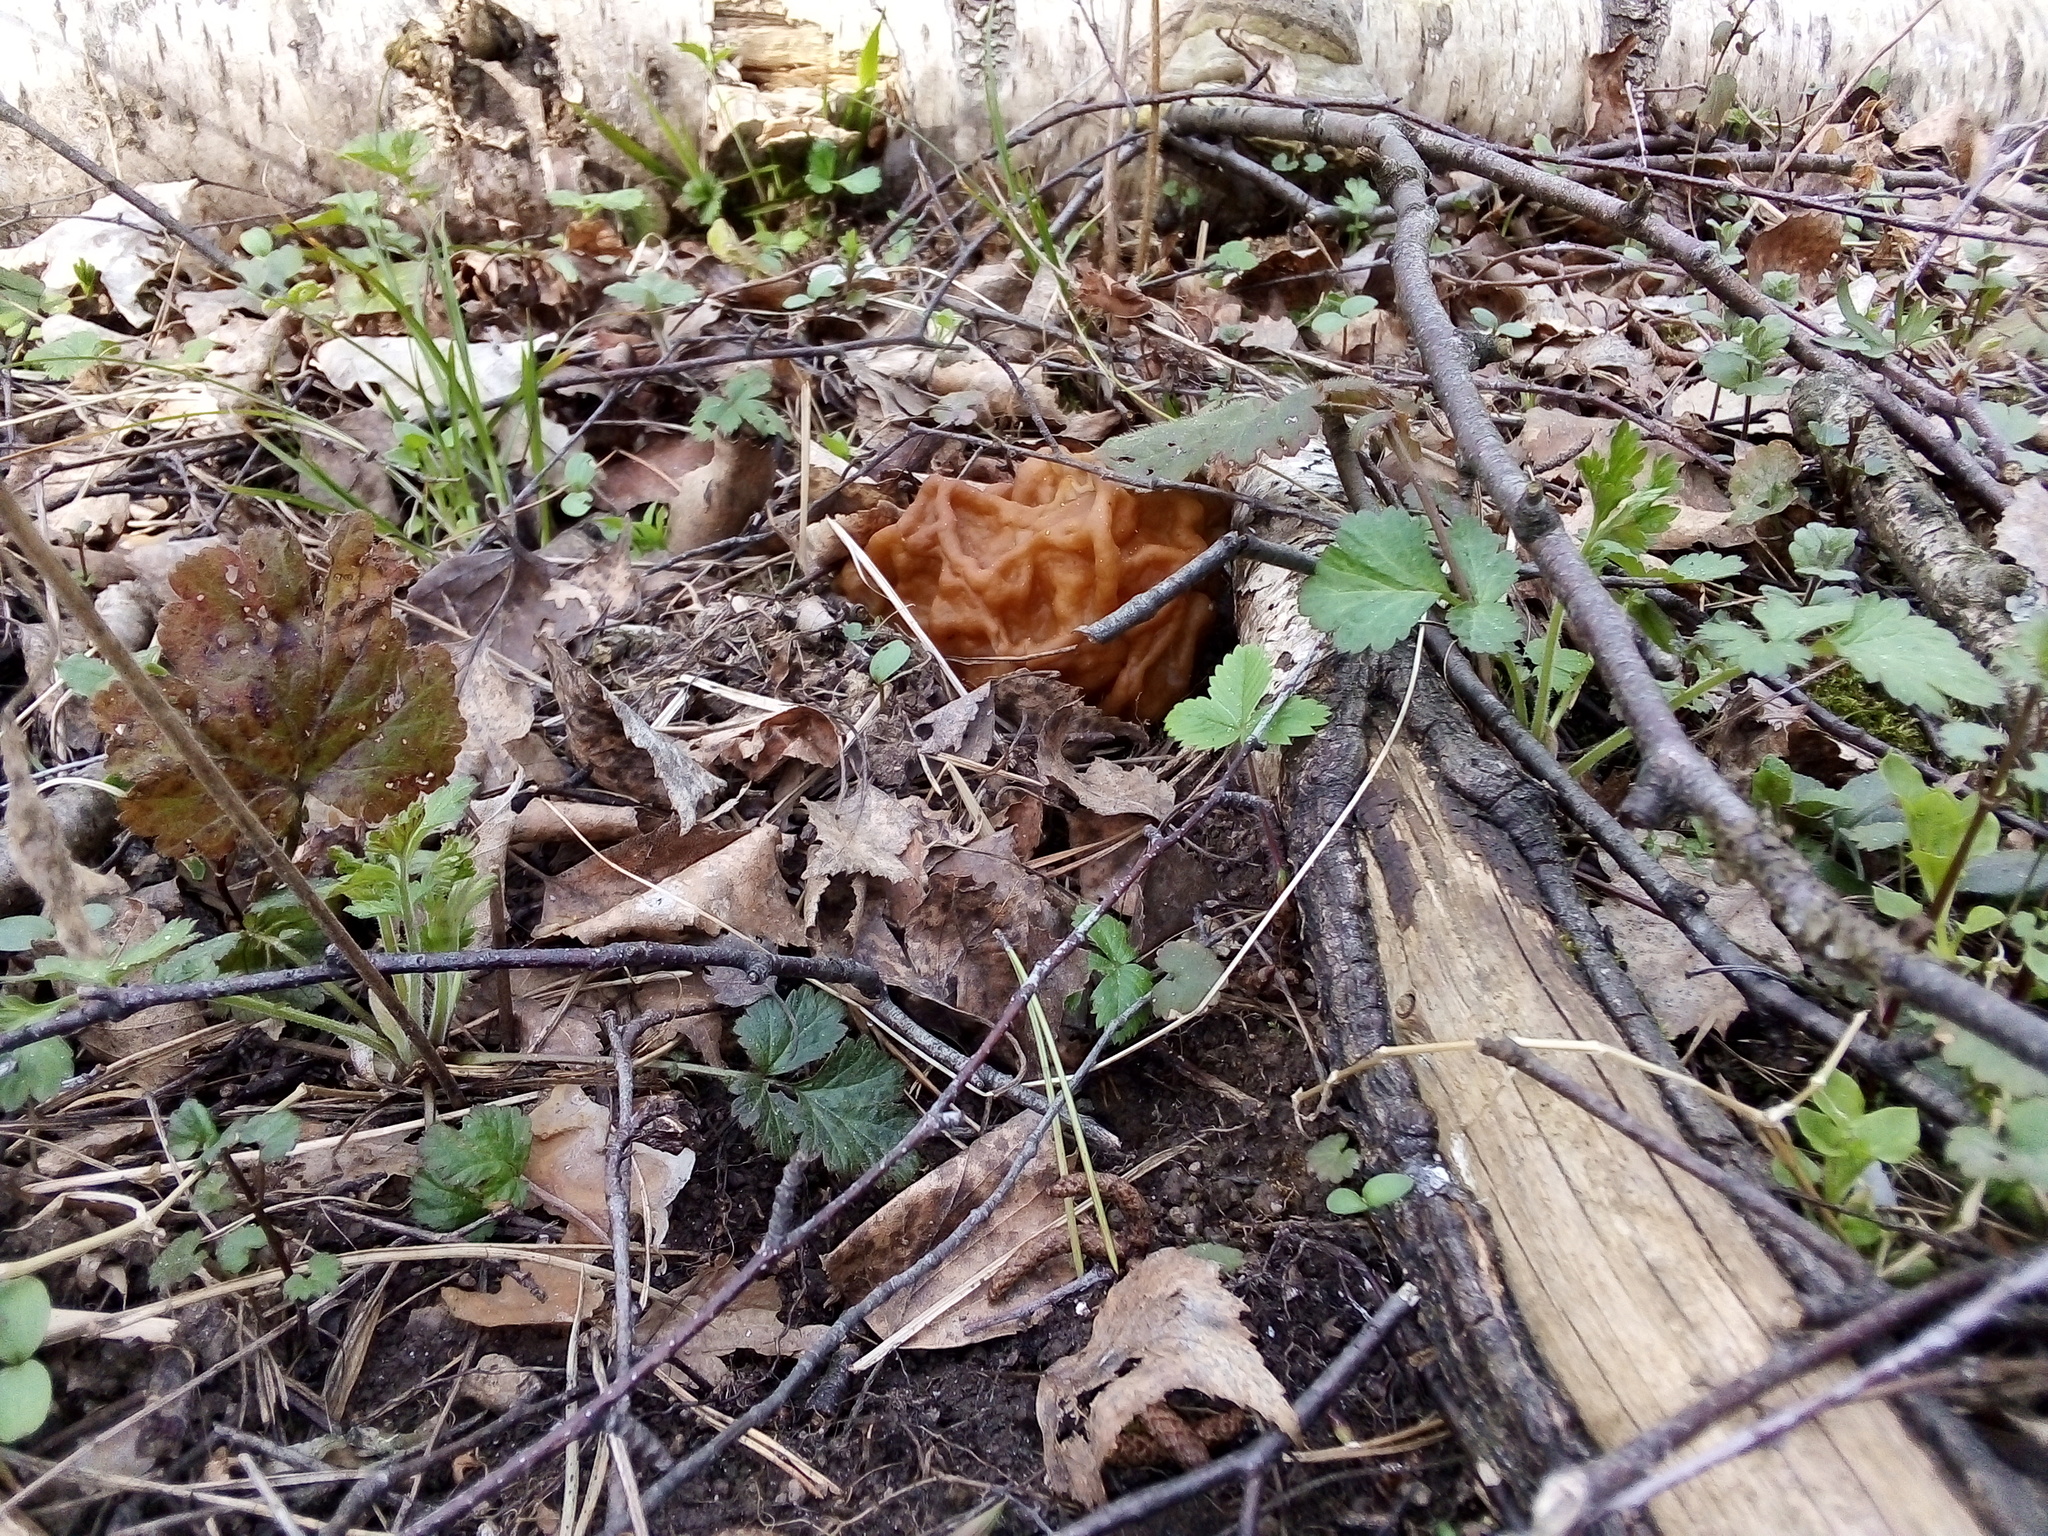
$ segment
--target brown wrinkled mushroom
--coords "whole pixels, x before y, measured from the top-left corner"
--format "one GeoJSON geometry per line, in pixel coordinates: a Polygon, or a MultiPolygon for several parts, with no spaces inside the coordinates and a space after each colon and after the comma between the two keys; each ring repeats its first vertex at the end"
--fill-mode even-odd
{"type": "MultiPolygon", "coordinates": [[[[971,685],[1024,667],[1054,671],[1108,712],[1146,720],[1159,720],[1190,688],[1198,646],[1214,616],[1214,602],[1201,592],[1184,595],[1142,624],[1107,644],[1086,641],[1076,632],[1176,571],[1221,534],[1224,517],[1218,504],[1189,492],[1135,492],[1077,467],[1030,459],[1012,482],[986,485],[933,475],[900,518],[868,539],[865,550],[937,647],[971,685]]],[[[884,616],[891,610],[850,565],[841,575],[842,590],[884,616]]]]}

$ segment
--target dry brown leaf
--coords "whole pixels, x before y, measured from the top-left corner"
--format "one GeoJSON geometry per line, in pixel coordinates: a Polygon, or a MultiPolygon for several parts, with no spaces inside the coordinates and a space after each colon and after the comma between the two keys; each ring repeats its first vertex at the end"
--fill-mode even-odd
{"type": "Polygon", "coordinates": [[[811,705],[795,705],[764,717],[708,732],[694,741],[693,750],[707,765],[740,765],[750,781],[758,782],[792,759],[821,767],[835,767],[841,759],[842,747],[838,730],[828,715],[811,705]]]}
{"type": "MultiPolygon", "coordinates": [[[[1024,1327],[1031,1303],[1072,1277],[1049,1264],[994,1303],[987,1296],[985,1279],[1043,1233],[1065,1223],[1064,1202],[1047,1193],[1060,1175],[1049,1136],[1009,1195],[973,1237],[923,1281],[884,1302],[868,1318],[869,1327],[884,1338],[971,1283],[971,1288],[901,1346],[922,1349],[954,1348],[1012,1334],[1024,1327]],[[1015,1312],[1015,1319],[994,1328],[983,1327],[992,1317],[1015,1312]]],[[[1038,1118],[1021,1114],[979,1137],[958,1156],[928,1173],[860,1225],[824,1259],[835,1290],[851,1303],[914,1263],[944,1239],[995,1190],[1038,1118]]]]}
{"type": "MultiPolygon", "coordinates": [[[[770,1356],[801,1355],[830,1330],[824,1325],[791,1326],[781,1318],[782,1301],[776,1281],[765,1277],[748,1284],[737,1297],[675,1356],[714,1389],[723,1386],[732,1376],[724,1357],[739,1349],[770,1356]]],[[[721,1259],[674,1295],[650,1299],[634,1330],[637,1343],[649,1344],[673,1323],[694,1314],[736,1271],[730,1259],[721,1259]]]]}
{"type": "Polygon", "coordinates": [[[1081,275],[1075,289],[1075,301],[1083,308],[1098,315],[1125,320],[1142,319],[1151,312],[1151,302],[1144,295],[1119,279],[1112,278],[1098,269],[1091,269],[1081,275]]]}
{"type": "Polygon", "coordinates": [[[458,664],[458,705],[468,731],[452,774],[476,779],[479,793],[488,794],[512,784],[522,776],[521,764],[508,751],[510,744],[524,739],[532,730],[535,720],[533,687],[511,675],[495,650],[472,646],[458,664]]]}
{"type": "Polygon", "coordinates": [[[541,1395],[540,1381],[536,1373],[502,1354],[491,1353],[480,1357],[458,1380],[458,1396],[495,1412],[505,1412],[520,1401],[541,1395]]]}
{"type": "Polygon", "coordinates": [[[1584,107],[1587,142],[1603,141],[1634,131],[1636,118],[1631,102],[1628,60],[1639,45],[1639,38],[1632,32],[1622,38],[1613,48],[1590,55],[1586,62],[1584,107]]]}
{"type": "Polygon", "coordinates": [[[591,1315],[606,1296],[605,1280],[552,1264],[528,1262],[504,1278],[497,1292],[470,1291],[452,1285],[440,1289],[440,1302],[454,1318],[478,1327],[566,1326],[591,1315]]]}
{"type": "MultiPolygon", "coordinates": [[[[953,850],[928,870],[928,892],[909,912],[892,906],[892,915],[902,925],[907,962],[927,995],[977,1019],[992,1020],[1015,990],[1017,978],[1002,944],[1006,937],[1027,967],[1044,958],[1072,928],[1052,899],[1048,882],[1010,857],[1014,845],[1008,832],[1000,831],[967,848],[953,850]]],[[[1082,989],[1086,980],[1085,961],[1071,954],[1054,971],[1041,992],[1056,1000],[1082,989]]]]}
{"type": "Polygon", "coordinates": [[[1163,821],[1175,804],[1174,790],[1147,766],[1122,764],[1094,755],[1077,768],[1067,760],[1067,740],[1077,729],[1114,725],[1088,706],[1078,705],[1061,710],[1047,722],[1040,736],[1038,766],[1041,774],[1067,788],[1086,809],[1102,816],[1133,814],[1163,821]]]}
{"type": "Polygon", "coordinates": [[[2012,501],[2000,519],[1993,546],[2011,557],[2031,574],[2037,583],[2048,584],[2048,486],[2037,479],[2029,479],[2014,487],[2012,501]]]}
{"type": "Polygon", "coordinates": [[[608,690],[551,638],[540,641],[564,718],[572,754],[600,786],[642,802],[675,810],[685,830],[694,824],[699,809],[723,788],[716,776],[701,768],[679,742],[654,730],[635,710],[608,690]]]}
{"type": "Polygon", "coordinates": [[[910,734],[924,752],[965,757],[975,762],[985,762],[994,740],[996,722],[991,699],[991,684],[985,683],[976,689],[933,710],[912,723],[910,734]]]}
{"type": "Polygon", "coordinates": [[[807,858],[801,918],[807,929],[815,920],[819,903],[834,875],[871,875],[892,883],[915,882],[921,889],[922,853],[915,868],[906,859],[925,819],[919,802],[894,797],[868,783],[858,783],[836,802],[804,801],[816,839],[807,858]]]}
{"type": "MultiPolygon", "coordinates": [[[[582,588],[556,579],[549,564],[523,547],[472,550],[443,559],[412,585],[407,599],[410,606],[456,627],[461,636],[484,643],[518,666],[534,671],[541,666],[544,640],[566,643],[591,630],[601,619],[600,605],[582,588]]],[[[460,639],[441,626],[412,615],[407,624],[414,644],[460,639]]]]}
{"type": "MultiPolygon", "coordinates": [[[[1601,902],[1599,912],[1636,986],[1668,1035],[1677,1036],[1696,1029],[1719,1030],[1735,1019],[1747,1005],[1727,978],[1717,973],[1691,975],[1709,964],[1670,921],[1623,900],[1601,902]]],[[[1673,878],[1706,891],[1705,914],[1762,963],[1795,974],[1803,968],[1797,952],[1773,923],[1766,900],[1746,883],[1727,884],[1705,877],[1683,858],[1669,856],[1661,861],[1673,878]]],[[[1639,892],[1631,880],[1625,888],[1639,892]]]]}
{"type": "Polygon", "coordinates": [[[1245,347],[1284,353],[1298,350],[1301,345],[1300,328],[1289,315],[1262,316],[1250,321],[1236,338],[1237,344],[1245,347]]]}
{"type": "Polygon", "coordinates": [[[78,865],[71,856],[52,812],[35,780],[23,734],[11,706],[0,710],[0,751],[9,792],[5,815],[6,839],[14,868],[42,900],[43,911],[56,930],[57,941],[68,955],[84,959],[100,954],[100,943],[84,913],[86,897],[126,892],[125,882],[78,865]]]}
{"type": "Polygon", "coordinates": [[[1513,448],[1522,463],[1534,471],[1546,473],[1574,460],[1589,450],[1603,450],[1617,423],[1611,419],[1590,418],[1552,407],[1537,406],[1525,411],[1522,430],[1513,448]]]}
{"type": "Polygon", "coordinates": [[[718,933],[729,930],[773,947],[803,944],[805,932],[788,900],[779,866],[780,834],[773,826],[763,826],[611,909],[564,930],[571,937],[590,946],[630,937],[671,940],[688,930],[718,933]]]}
{"type": "Polygon", "coordinates": [[[1946,158],[1954,175],[1962,182],[1974,181],[1979,169],[1988,163],[1991,145],[1973,107],[1961,100],[1952,100],[1933,109],[1902,131],[1896,138],[1894,148],[1901,154],[1930,149],[1939,149],[1946,158]]]}
{"type": "Polygon", "coordinates": [[[713,445],[692,436],[664,435],[655,437],[637,450],[620,452],[605,463],[592,490],[598,504],[612,513],[627,513],[649,504],[674,502],[686,475],[712,462],[713,445]]]}
{"type": "Polygon", "coordinates": [[[548,879],[543,889],[543,906],[535,938],[552,938],[607,912],[732,843],[744,834],[703,826],[684,831],[672,819],[648,833],[626,839],[548,879]]]}
{"type": "Polygon", "coordinates": [[[601,1019],[603,1007],[601,990],[589,985],[586,975],[537,970],[515,970],[509,974],[507,985],[511,992],[515,1049],[532,1055],[602,1058],[607,1050],[601,1019]]]}
{"type": "Polygon", "coordinates": [[[1825,275],[1842,250],[1843,221],[1839,215],[1821,212],[1797,212],[1752,238],[1746,259],[1746,269],[1752,277],[1776,270],[1797,276],[1809,290],[1825,275]]]}
{"type": "Polygon", "coordinates": [[[728,1009],[742,1009],[764,992],[774,990],[772,978],[736,1005],[728,1001],[717,984],[717,975],[737,975],[744,984],[744,973],[728,972],[715,968],[712,978],[692,973],[659,975],[631,982],[630,1012],[635,1015],[655,1011],[670,1011],[678,1016],[649,1027],[640,1042],[640,1052],[666,1051],[676,1040],[686,1041],[701,1061],[715,1067],[723,1067],[728,1009]]]}
{"type": "Polygon", "coordinates": [[[348,409],[322,422],[322,431],[301,433],[299,447],[301,457],[317,474],[300,474],[300,492],[310,500],[342,510],[361,507],[394,526],[401,520],[395,489],[385,468],[386,456],[398,447],[395,420],[381,405],[348,409]]]}
{"type": "Polygon", "coordinates": [[[1240,1317],[1245,1304],[1224,1289],[1216,1265],[1177,1249],[1167,1249],[1137,1261],[1105,1297],[1085,1348],[1053,1364],[1040,1379],[1037,1404],[1049,1486],[1091,1508],[1107,1497],[1100,1472],[1124,1427],[1176,1390],[1191,1390],[1249,1409],[1298,1439],[1299,1422],[1280,1384],[1265,1365],[1240,1317]]]}
{"type": "Polygon", "coordinates": [[[773,491],[776,477],[773,449],[767,443],[728,435],[718,437],[711,461],[685,474],[671,504],[667,548],[681,554],[734,536],[766,505],[773,491]]]}
{"type": "MultiPolygon", "coordinates": [[[[552,1088],[531,1111],[532,1145],[526,1169],[526,1181],[541,1204],[568,1223],[568,1241],[607,1244],[611,1237],[605,1194],[605,1147],[611,1124],[611,1114],[574,1085],[552,1088]]],[[[639,1143],[632,1148],[633,1172],[627,1191],[634,1220],[645,1223],[645,1241],[658,1248],[667,1237],[670,1206],[686,1185],[695,1167],[695,1152],[668,1153],[639,1143]]]]}

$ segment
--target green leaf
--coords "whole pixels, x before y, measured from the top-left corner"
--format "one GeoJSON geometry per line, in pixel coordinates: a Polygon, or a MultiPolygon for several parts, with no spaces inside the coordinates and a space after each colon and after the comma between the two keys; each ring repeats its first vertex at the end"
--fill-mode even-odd
{"type": "Polygon", "coordinates": [[[209,1111],[196,1100],[186,1100],[176,1108],[165,1123],[166,1141],[174,1159],[187,1160],[210,1155],[222,1139],[220,1131],[209,1111]]]}
{"type": "MultiPolygon", "coordinates": [[[[1106,1028],[1147,997],[1153,986],[1153,975],[1144,965],[1133,963],[1113,964],[1091,955],[1091,968],[1097,968],[1098,979],[1091,998],[1092,1015],[1098,1028],[1106,1028]]],[[[1118,1037],[1119,1041],[1132,1038],[1148,1023],[1147,1010],[1141,1008],[1126,1020],[1118,1037]]]]}
{"type": "Polygon", "coordinates": [[[1937,730],[1936,739],[1940,749],[1945,755],[1957,761],[1969,763],[1980,763],[1988,760],[2006,742],[2006,733],[2002,728],[1972,721],[1952,720],[1943,723],[1937,730]]]}
{"type": "Polygon", "coordinates": [[[309,1256],[303,1268],[288,1276],[282,1284],[281,1292],[285,1300],[296,1303],[311,1302],[334,1291],[341,1282],[343,1275],[341,1263],[334,1254],[316,1253],[309,1256]]]}
{"type": "Polygon", "coordinates": [[[49,378],[60,382],[72,380],[99,361],[117,355],[119,348],[115,342],[87,331],[80,331],[40,345],[27,352],[23,361],[49,378]]]}
{"type": "Polygon", "coordinates": [[[902,1137],[911,1123],[902,1102],[903,1074],[901,1067],[866,1037],[846,1041],[797,1091],[796,1101],[802,1146],[817,1153],[829,1171],[843,1177],[866,1170],[902,1137]]]}
{"type": "Polygon", "coordinates": [[[1797,530],[1790,541],[1789,552],[1795,572],[1823,581],[1851,581],[1855,574],[1849,563],[1853,557],[1858,539],[1857,530],[1813,522],[1797,530]]]}
{"type": "Polygon", "coordinates": [[[232,1229],[215,1243],[215,1259],[223,1273],[232,1276],[243,1273],[257,1253],[268,1247],[268,1239],[261,1227],[252,1222],[232,1229]]]}
{"type": "Polygon", "coordinates": [[[690,423],[691,434],[701,439],[732,435],[748,426],[764,437],[788,436],[788,428],[784,417],[766,400],[774,388],[772,376],[766,370],[752,369],[736,373],[717,391],[706,396],[700,403],[690,423]]]}
{"type": "Polygon", "coordinates": [[[1127,925],[1120,918],[1108,913],[1097,914],[1096,909],[1082,905],[1075,913],[1076,928],[1093,917],[1094,921],[1088,931],[1088,943],[1094,954],[1089,957],[1092,966],[1100,962],[1103,968],[1136,962],[1138,954],[1129,936],[1127,925]]]}
{"type": "Polygon", "coordinates": [[[1874,906],[1883,915],[1897,921],[1903,921],[1923,914],[1925,909],[1921,903],[1908,896],[1883,886],[1873,886],[1869,893],[1874,906]]]}
{"type": "Polygon", "coordinates": [[[1393,1203],[1407,1195],[1414,1187],[1413,1177],[1402,1173],[1390,1172],[1377,1175],[1366,1181],[1361,1190],[1363,1208],[1367,1210],[1377,1209],[1393,1203]]]}
{"type": "MultiPolygon", "coordinates": [[[[1227,654],[1212,673],[1206,696],[1184,700],[1170,711],[1164,724],[1169,735],[1183,745],[1205,751],[1226,748],[1248,740],[1256,724],[1272,679],[1271,660],[1260,646],[1242,645],[1227,654]]],[[[1260,739],[1270,745],[1285,745],[1320,728],[1329,716],[1326,708],[1314,700],[1291,698],[1280,707],[1260,739]]]]}
{"type": "Polygon", "coordinates": [[[300,1122],[297,1115],[282,1109],[264,1112],[234,1123],[228,1134],[229,1140],[257,1148],[260,1162],[270,1163],[289,1155],[296,1145],[300,1131],[300,1122]]]}
{"type": "Polygon", "coordinates": [[[84,698],[90,698],[113,680],[115,675],[112,667],[96,657],[83,653],[74,653],[59,660],[54,666],[55,676],[73,693],[84,698]]]}
{"type": "Polygon", "coordinates": [[[1906,1106],[1892,1106],[1866,1114],[1857,1120],[1854,1134],[1869,1155],[1886,1164],[1900,1164],[1916,1155],[1919,1149],[1920,1130],[1917,1110],[1906,1106]]]}
{"type": "Polygon", "coordinates": [[[148,1274],[149,1283],[154,1290],[164,1291],[199,1272],[202,1261],[202,1249],[205,1233],[196,1229],[182,1234],[167,1245],[151,1264],[148,1274]]]}
{"type": "Polygon", "coordinates": [[[1218,471],[1250,465],[1263,457],[1291,453],[1299,449],[1319,427],[1320,391],[1306,388],[1275,400],[1240,395],[1222,404],[1110,438],[1098,450],[1098,458],[1113,469],[1135,476],[1186,481],[1207,469],[1218,471]]]}
{"type": "Polygon", "coordinates": [[[1738,556],[1723,552],[1697,551],[1681,555],[1670,563],[1669,570],[1673,576],[1689,581],[1703,582],[1721,580],[1738,574],[1745,569],[1745,562],[1738,556]]]}
{"type": "MultiPolygon", "coordinates": [[[[209,548],[178,565],[170,577],[178,597],[161,611],[157,632],[166,674],[160,685],[181,713],[203,724],[221,767],[271,830],[290,841],[307,794],[367,822],[381,821],[448,777],[466,729],[455,700],[453,659],[443,646],[413,646],[391,600],[416,572],[395,546],[379,538],[367,513],[340,520],[327,548],[325,573],[316,578],[295,532],[267,526],[250,530],[235,548],[209,548]]],[[[119,807],[123,823],[173,859],[192,851],[217,862],[237,848],[237,831],[128,689],[116,680],[93,698],[93,719],[108,736],[107,774],[131,786],[119,807]]]]}
{"type": "Polygon", "coordinates": [[[15,1443],[34,1433],[46,1421],[52,1402],[51,1381],[47,1370],[40,1361],[29,1360],[0,1370],[0,1443],[15,1443]]]}
{"type": "Polygon", "coordinates": [[[889,642],[876,652],[870,661],[869,674],[875,683],[883,683],[898,673],[911,658],[913,653],[910,646],[904,641],[897,639],[889,642]]]}
{"type": "MultiPolygon", "coordinates": [[[[20,1047],[8,1055],[14,1069],[0,1078],[0,1109],[10,1114],[20,1109],[31,1099],[40,1104],[53,1097],[73,1073],[73,1058],[69,1042],[61,1038],[50,1038],[20,1047]]],[[[53,1012],[63,1004],[57,1003],[33,1008],[22,1017],[10,1017],[4,1021],[10,1028],[37,1021],[53,1012]]]]}
{"type": "Polygon", "coordinates": [[[1210,1243],[1189,1244],[1184,1250],[1188,1255],[1214,1263],[1226,1274],[1234,1274],[1243,1266],[1246,1256],[1242,1250],[1226,1245],[1210,1243]]]}
{"type": "Polygon", "coordinates": [[[1675,457],[1660,453],[1653,462],[1644,447],[1640,435],[1631,422],[1617,424],[1605,453],[1594,450],[1580,456],[1576,463],[1593,504],[1593,515],[1585,542],[1586,559],[1598,569],[1619,554],[1644,555],[1651,541],[1677,518],[1679,507],[1677,498],[1678,466],[1675,457]]]}
{"type": "Polygon", "coordinates": [[[1310,1148],[1306,1156],[1307,1166],[1316,1177],[1326,1183],[1339,1184],[1357,1170],[1361,1155],[1347,1134],[1339,1132],[1321,1139],[1310,1148]]]}
{"type": "Polygon", "coordinates": [[[840,190],[855,196],[866,196],[878,191],[882,183],[882,174],[879,166],[869,165],[858,169],[838,180],[837,185],[840,190]]]}
{"type": "Polygon", "coordinates": [[[17,1364],[29,1358],[41,1344],[47,1331],[51,1307],[44,1283],[31,1275],[0,1282],[0,1364],[17,1364]]]}
{"type": "Polygon", "coordinates": [[[1947,715],[1952,701],[1984,707],[1999,702],[2003,693],[1996,679],[1942,626],[1915,612],[1905,600],[1869,594],[1858,599],[1850,621],[1816,648],[1841,656],[1866,680],[1879,685],[1901,703],[1939,715],[1947,715]]]}
{"type": "Polygon", "coordinates": [[[1981,1037],[1956,1028],[1953,1038],[1943,1049],[1942,1060],[1965,1071],[1981,1084],[1998,1090],[2016,1099],[2048,1099],[2048,1074],[2027,1065],[1981,1037]]]}
{"type": "Polygon", "coordinates": [[[758,1071],[770,1077],[786,1076],[828,1056],[846,1035],[844,1004],[819,988],[805,984],[785,1000],[771,993],[756,1000],[742,1015],[734,1030],[741,1046],[758,1071]]]}
{"type": "Polygon", "coordinates": [[[1503,602],[1467,603],[1461,601],[1452,603],[1446,613],[1445,622],[1452,635],[1469,650],[1484,654],[1503,654],[1512,650],[1524,637],[1521,621],[1511,608],[1503,602]]]}
{"type": "Polygon", "coordinates": [[[415,1219],[437,1230],[450,1230],[469,1223],[494,1207],[523,1205],[527,1194],[523,1174],[531,1147],[531,1125],[525,1113],[511,1107],[484,1105],[472,1110],[459,1129],[443,1121],[428,1127],[420,1142],[421,1170],[413,1178],[412,1197],[415,1219]]]}
{"type": "Polygon", "coordinates": [[[1151,1008],[1161,1016],[1171,1018],[1189,1013],[1200,1004],[1223,973],[1223,962],[1207,947],[1190,939],[1177,939],[1162,945],[1155,955],[1155,963],[1165,975],[1153,987],[1150,996],[1151,1008]]]}
{"type": "Polygon", "coordinates": [[[1335,1215],[1359,1215],[1368,1209],[1360,1192],[1351,1188],[1341,1186],[1330,1191],[1326,1197],[1326,1208],[1335,1215]]]}
{"type": "Polygon", "coordinates": [[[39,914],[23,914],[0,919],[0,953],[24,953],[37,944],[54,940],[55,928],[49,919],[39,914]]]}
{"type": "Polygon", "coordinates": [[[1336,541],[1323,555],[1299,594],[1302,613],[1346,651],[1384,651],[1404,640],[1432,605],[1451,595],[1422,519],[1402,510],[1389,508],[1348,516],[1339,527],[1336,541]]]}
{"type": "Polygon", "coordinates": [[[732,1081],[735,1119],[755,1134],[772,1155],[783,1159],[793,1155],[801,1140],[803,1131],[795,1100],[780,1090],[775,1081],[756,1073],[746,1073],[732,1081]]]}
{"type": "Polygon", "coordinates": [[[1803,638],[1819,629],[1847,620],[1853,611],[1851,605],[1825,591],[1810,605],[1779,589],[1767,588],[1749,612],[1760,628],[1754,628],[1720,614],[1698,629],[1697,638],[1720,663],[1768,676],[1782,676],[1811,659],[1814,650],[1803,638]]]}

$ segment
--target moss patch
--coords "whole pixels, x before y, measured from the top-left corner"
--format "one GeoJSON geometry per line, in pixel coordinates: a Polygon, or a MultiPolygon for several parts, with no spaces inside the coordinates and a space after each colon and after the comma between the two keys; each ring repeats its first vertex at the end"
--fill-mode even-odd
{"type": "Polygon", "coordinates": [[[1845,667],[1837,669],[1800,684],[1809,697],[1841,718],[1904,752],[1923,757],[1931,755],[1932,744],[1917,718],[1907,709],[1845,667]]]}

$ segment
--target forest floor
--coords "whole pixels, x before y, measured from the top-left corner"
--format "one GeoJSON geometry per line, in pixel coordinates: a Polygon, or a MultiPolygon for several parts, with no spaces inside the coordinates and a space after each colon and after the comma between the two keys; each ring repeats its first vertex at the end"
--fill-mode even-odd
{"type": "MultiPolygon", "coordinates": [[[[1105,246],[1099,154],[1033,173],[992,159],[883,193],[871,81],[788,162],[673,164],[641,145],[632,183],[562,199],[557,227],[486,241],[436,213],[430,143],[398,132],[345,147],[329,206],[187,230],[192,184],[147,188],[182,240],[111,198],[93,217],[28,221],[0,273],[10,525],[0,675],[10,692],[0,1088],[0,1522],[62,1536],[155,1530],[1048,1532],[1113,1499],[1097,1529],[1483,1533],[1515,1528],[1528,1499],[1460,1438],[1389,1208],[1432,1197],[1315,1089],[1350,1064],[1290,897],[1321,850],[1288,835],[1281,751],[1324,726],[1327,649],[1397,651],[1432,614],[1495,685],[1515,738],[1625,818],[1668,787],[1637,739],[1659,717],[1721,777],[1633,835],[1743,958],[1710,964],[1594,838],[1568,828],[1573,875],[1686,1069],[1755,1115],[1784,1200],[1898,1290],[2039,1266],[2048,1142],[2048,833],[2041,745],[2048,664],[2048,183],[2033,136],[1897,116],[1878,88],[1796,127],[1699,105],[1580,146],[1498,146],[1504,171],[1423,125],[1428,267],[1512,466],[1562,506],[1570,560],[1624,614],[1647,709],[1427,381],[1442,337],[1398,285],[1397,178],[1385,156],[1176,118],[1157,187],[1162,233],[1105,246]],[[1945,1013],[1923,971],[1884,983],[1783,918],[1783,890],[1740,883],[1729,803],[1785,832],[1805,879],[1980,986],[1945,1013]],[[1309,575],[1289,644],[1243,595],[1253,565],[1309,575]],[[1205,1487],[1203,1469],[1308,1402],[1300,1446],[1205,1487]],[[156,705],[193,724],[247,813],[231,816],[156,705]],[[1819,1036],[1758,1002],[1790,979],[1819,1036]],[[1229,531],[1228,561],[1146,594],[1229,531]],[[1638,191],[1670,240],[1613,211],[1638,191]],[[1881,423],[1841,368],[1899,405],[1881,423]]],[[[1928,1380],[2016,1476],[2048,1446],[2039,1302],[1992,1325],[1928,1380]]],[[[1126,221],[1144,198],[1143,132],[1113,147],[1126,221]]]]}

